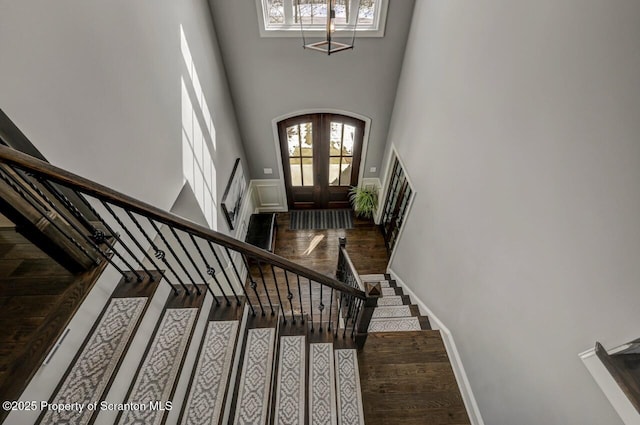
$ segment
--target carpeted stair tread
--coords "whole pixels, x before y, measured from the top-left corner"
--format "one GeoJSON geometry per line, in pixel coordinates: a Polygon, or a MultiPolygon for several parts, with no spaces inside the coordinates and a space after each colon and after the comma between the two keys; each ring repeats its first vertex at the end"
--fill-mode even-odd
{"type": "Polygon", "coordinates": [[[364,425],[364,417],[358,366],[357,357],[357,353],[355,349],[340,349],[335,351],[336,383],[338,423],[341,425],[364,425]]]}
{"type": "Polygon", "coordinates": [[[413,316],[411,306],[407,305],[403,305],[399,306],[379,306],[375,308],[371,319],[384,318],[388,318],[409,317],[413,316]]]}
{"type": "MultiPolygon", "coordinates": [[[[84,347],[52,400],[55,404],[78,403],[86,405],[102,398],[103,394],[121,359],[143,313],[148,300],[147,296],[133,298],[112,298],[84,347]]],[[[84,408],[81,412],[77,410],[64,410],[60,411],[48,410],[39,423],[44,424],[75,424],[82,425],[89,422],[94,412],[84,408]]]]}
{"type": "Polygon", "coordinates": [[[404,305],[404,301],[402,296],[396,295],[398,296],[384,296],[380,298],[378,298],[377,304],[379,307],[382,306],[399,306],[404,305]]]}
{"type": "Polygon", "coordinates": [[[239,425],[249,424],[254,425],[266,425],[268,418],[268,411],[275,337],[275,328],[256,328],[248,330],[244,359],[238,392],[234,424],[239,425]]]}
{"type": "Polygon", "coordinates": [[[386,276],[383,274],[360,274],[359,276],[362,282],[377,282],[381,281],[386,280],[386,276]]]}
{"type": "Polygon", "coordinates": [[[387,318],[371,319],[368,330],[370,332],[386,332],[409,331],[416,331],[422,329],[418,317],[405,317],[401,318],[387,318]]]}
{"type": "Polygon", "coordinates": [[[305,425],[305,406],[306,345],[306,336],[282,336],[280,339],[280,346],[275,407],[273,425],[305,425]]]}
{"type": "Polygon", "coordinates": [[[381,288],[382,294],[383,297],[390,296],[394,296],[399,295],[396,291],[397,288],[391,288],[387,287],[389,288],[381,288]]]}
{"type": "Polygon", "coordinates": [[[309,423],[313,425],[337,425],[336,392],[335,387],[334,352],[332,343],[310,343],[309,366],[309,423]]]}
{"type": "MultiPolygon", "coordinates": [[[[199,308],[167,308],[163,315],[159,326],[149,347],[144,360],[125,403],[140,403],[147,404],[151,401],[165,401],[170,400],[176,380],[179,374],[183,358],[188,346],[191,334],[199,312],[199,308]]],[[[121,425],[132,425],[137,424],[156,425],[161,423],[166,412],[158,409],[147,409],[145,410],[130,410],[123,412],[117,423],[121,425]]]]}
{"type": "Polygon", "coordinates": [[[231,321],[210,321],[207,325],[202,346],[193,376],[193,380],[186,401],[185,413],[180,424],[186,425],[219,424],[222,412],[222,406],[227,387],[237,336],[237,330],[240,323],[236,320],[231,321]]]}

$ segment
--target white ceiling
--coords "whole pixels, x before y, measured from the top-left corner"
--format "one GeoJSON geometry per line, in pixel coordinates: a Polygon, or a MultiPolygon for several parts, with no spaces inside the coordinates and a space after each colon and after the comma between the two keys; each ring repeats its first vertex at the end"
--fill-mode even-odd
{"type": "Polygon", "coordinates": [[[300,38],[260,38],[256,2],[252,0],[235,1],[209,0],[212,16],[249,165],[250,178],[276,178],[280,176],[272,124],[275,118],[298,111],[314,109],[323,110],[332,109],[351,112],[371,118],[371,128],[365,165],[365,177],[378,177],[384,150],[414,4],[414,0],[394,1],[389,4],[385,36],[381,38],[356,38],[355,49],[329,56],[303,49],[300,38]],[[273,168],[274,175],[264,175],[263,168],[273,168]],[[370,167],[377,167],[376,172],[369,172],[370,167]]]}

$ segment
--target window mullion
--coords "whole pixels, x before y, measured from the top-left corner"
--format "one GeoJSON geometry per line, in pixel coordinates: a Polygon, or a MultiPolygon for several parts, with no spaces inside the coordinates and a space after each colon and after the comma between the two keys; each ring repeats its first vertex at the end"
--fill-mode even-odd
{"type": "Polygon", "coordinates": [[[295,7],[294,0],[283,0],[284,14],[285,24],[288,25],[292,25],[294,24],[293,9],[295,7]]]}
{"type": "Polygon", "coordinates": [[[346,0],[349,1],[349,20],[348,25],[351,27],[355,26],[358,17],[359,7],[360,0],[346,0]]]}

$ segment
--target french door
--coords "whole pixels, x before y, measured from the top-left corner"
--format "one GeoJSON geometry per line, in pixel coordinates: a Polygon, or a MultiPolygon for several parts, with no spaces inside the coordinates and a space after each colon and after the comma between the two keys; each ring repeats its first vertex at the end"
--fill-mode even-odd
{"type": "Polygon", "coordinates": [[[279,122],[278,126],[288,203],[290,209],[349,208],[348,194],[350,187],[358,185],[358,176],[361,156],[364,122],[355,118],[334,114],[310,114],[290,118],[279,122]]]}
{"type": "Polygon", "coordinates": [[[388,252],[391,253],[396,243],[400,230],[405,218],[411,197],[413,193],[412,189],[401,165],[396,156],[393,164],[391,176],[389,183],[387,195],[384,206],[383,213],[380,225],[388,252]]]}

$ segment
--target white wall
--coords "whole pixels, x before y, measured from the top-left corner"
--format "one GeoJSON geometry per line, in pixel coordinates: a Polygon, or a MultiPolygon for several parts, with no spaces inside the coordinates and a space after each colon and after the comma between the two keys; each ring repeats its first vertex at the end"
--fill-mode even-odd
{"type": "Polygon", "coordinates": [[[599,340],[608,348],[640,336],[640,284],[640,190],[640,48],[640,2],[632,0],[544,0],[532,2],[499,1],[419,0],[416,6],[388,140],[396,145],[418,194],[391,267],[453,332],[484,420],[488,424],[616,424],[621,422],[577,355],[599,340]]]}
{"type": "MultiPolygon", "coordinates": [[[[208,5],[205,0],[114,1],[104,2],[25,0],[11,0],[0,3],[0,55],[1,61],[0,106],[50,162],[165,209],[170,209],[183,185],[182,164],[182,147],[181,78],[190,79],[181,51],[180,28],[182,24],[205,98],[215,125],[217,144],[205,137],[216,168],[218,202],[222,195],[236,157],[244,158],[238,129],[208,5]]],[[[221,213],[218,217],[219,231],[228,231],[221,213]]],[[[195,106],[199,94],[191,86],[189,93],[195,106]]],[[[197,110],[199,122],[205,116],[197,110]]]]}
{"type": "Polygon", "coordinates": [[[371,119],[371,128],[366,157],[361,158],[365,166],[364,177],[378,177],[405,46],[414,0],[391,1],[388,10],[385,38],[356,38],[354,49],[329,56],[303,49],[301,38],[260,38],[255,0],[229,1],[209,0],[213,17],[230,83],[238,120],[242,123],[241,132],[248,156],[250,178],[255,179],[276,179],[281,175],[272,130],[272,120],[283,115],[303,110],[338,109],[365,116],[371,119]],[[273,168],[273,174],[264,175],[263,168],[273,168]],[[372,166],[376,166],[376,172],[369,172],[372,166]]]}

